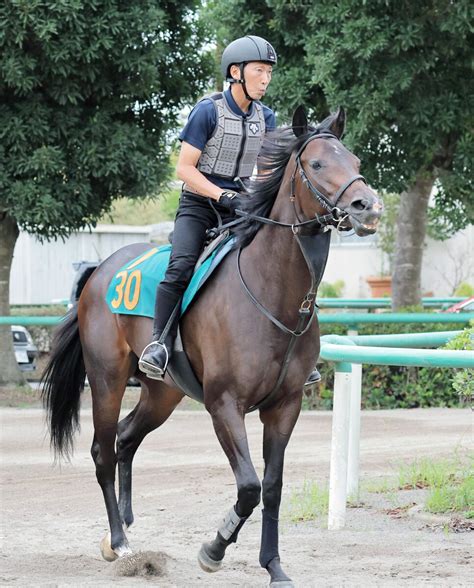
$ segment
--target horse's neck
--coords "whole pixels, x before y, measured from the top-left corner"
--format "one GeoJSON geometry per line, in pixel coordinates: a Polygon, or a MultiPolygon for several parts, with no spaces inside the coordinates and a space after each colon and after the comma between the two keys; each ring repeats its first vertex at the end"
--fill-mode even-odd
{"type": "MultiPolygon", "coordinates": [[[[311,276],[298,243],[291,229],[282,227],[264,224],[261,228],[249,246],[242,251],[242,261],[244,278],[249,275],[248,285],[260,301],[269,308],[280,313],[279,316],[287,316],[291,320],[311,285],[311,276]]],[[[291,224],[298,222],[293,204],[289,197],[289,179],[285,177],[283,181],[269,217],[274,220],[291,224]]]]}

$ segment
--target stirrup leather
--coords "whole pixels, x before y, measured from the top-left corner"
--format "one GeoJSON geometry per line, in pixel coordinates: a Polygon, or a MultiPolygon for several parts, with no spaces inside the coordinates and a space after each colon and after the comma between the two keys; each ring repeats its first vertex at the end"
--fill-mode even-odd
{"type": "Polygon", "coordinates": [[[169,354],[166,346],[158,341],[153,341],[144,348],[142,353],[138,362],[139,368],[143,372],[149,377],[153,379],[162,380],[167,368],[169,360],[169,354]],[[163,348],[166,354],[166,359],[163,368],[158,367],[154,364],[147,361],[143,359],[148,349],[151,345],[158,345],[163,348]]]}

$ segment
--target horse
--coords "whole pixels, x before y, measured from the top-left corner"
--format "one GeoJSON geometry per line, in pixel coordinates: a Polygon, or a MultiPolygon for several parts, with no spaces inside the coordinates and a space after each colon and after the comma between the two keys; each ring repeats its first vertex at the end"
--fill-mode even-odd
{"type": "MultiPolygon", "coordinates": [[[[233,229],[236,244],[180,320],[183,344],[195,373],[202,386],[205,406],[212,419],[214,430],[235,475],[237,495],[235,504],[224,517],[213,540],[203,543],[198,555],[199,564],[207,573],[220,569],[227,547],[237,540],[238,532],[263,498],[260,565],[269,572],[270,586],[289,587],[294,585],[280,563],[278,528],[285,450],[301,409],[304,382],[319,355],[319,328],[316,313],[316,294],[327,259],[331,229],[352,230],[361,237],[375,232],[384,204],[359,173],[360,160],[341,143],[346,117],[342,108],[314,127],[308,123],[304,109],[298,108],[289,127],[277,129],[264,140],[259,161],[259,173],[252,183],[251,194],[233,229]],[[261,483],[250,457],[244,418],[250,410],[258,410],[263,427],[264,476],[261,483]]],[[[80,397],[87,373],[92,397],[94,433],[91,452],[105,503],[110,531],[101,542],[102,556],[109,561],[131,553],[125,531],[134,522],[131,497],[132,459],[145,436],[166,421],[185,395],[167,373],[163,381],[149,379],[137,369],[137,359],[151,337],[152,319],[111,313],[105,301],[107,287],[120,267],[151,248],[151,244],[134,244],[122,248],[103,261],[87,281],[76,306],[69,311],[55,336],[52,353],[43,377],[43,396],[53,448],[58,456],[69,456],[73,448],[73,436],[79,424],[80,397]],[[119,422],[119,414],[126,385],[132,374],[141,381],[141,395],[135,408],[119,422]],[[118,500],[115,488],[115,476],[118,463],[118,500]]]]}

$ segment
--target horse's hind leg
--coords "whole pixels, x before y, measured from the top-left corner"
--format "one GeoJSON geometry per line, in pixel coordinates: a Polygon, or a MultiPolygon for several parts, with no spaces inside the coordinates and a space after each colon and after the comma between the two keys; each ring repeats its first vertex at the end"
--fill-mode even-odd
{"type": "Polygon", "coordinates": [[[104,497],[110,529],[110,537],[106,535],[101,544],[102,556],[109,561],[127,554],[131,553],[126,536],[123,529],[115,491],[115,483],[116,457],[115,446],[117,427],[121,404],[128,376],[128,363],[127,358],[122,356],[103,358],[93,360],[85,353],[86,368],[91,389],[93,405],[93,421],[95,433],[91,449],[91,453],[96,467],[96,476],[104,497]],[[107,369],[98,367],[107,365],[107,369]]]}
{"type": "Polygon", "coordinates": [[[263,452],[265,464],[262,495],[264,508],[262,512],[262,532],[260,556],[260,565],[268,571],[271,577],[270,587],[292,587],[293,583],[283,571],[280,564],[279,547],[278,542],[279,536],[278,521],[281,498],[283,473],[284,453],[301,408],[301,391],[292,395],[288,394],[283,403],[261,412],[260,417],[264,427],[264,437],[263,452]]]}
{"type": "Polygon", "coordinates": [[[119,471],[119,511],[123,524],[128,527],[133,523],[132,498],[132,462],[136,451],[146,435],[164,423],[184,396],[179,390],[170,388],[161,382],[147,380],[147,384],[143,384],[141,399],[138,404],[131,413],[118,424],[117,456],[119,471]]]}
{"type": "Polygon", "coordinates": [[[232,543],[236,542],[239,531],[260,501],[261,485],[251,461],[244,421],[244,415],[231,399],[227,403],[223,403],[217,408],[212,407],[209,411],[212,417],[215,430],[220,443],[228,458],[236,480],[238,499],[234,507],[227,513],[218,530],[216,537],[212,542],[203,544],[198,556],[198,560],[202,568],[208,572],[215,572],[220,568],[227,547],[232,543]]]}

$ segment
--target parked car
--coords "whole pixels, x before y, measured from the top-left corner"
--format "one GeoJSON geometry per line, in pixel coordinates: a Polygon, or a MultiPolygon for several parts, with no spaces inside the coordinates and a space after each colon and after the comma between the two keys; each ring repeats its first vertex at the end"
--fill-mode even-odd
{"type": "Polygon", "coordinates": [[[443,311],[444,312],[454,313],[465,312],[474,312],[474,296],[473,296],[466,299],[451,306],[443,311]]]}
{"type": "Polygon", "coordinates": [[[34,371],[36,368],[36,361],[39,352],[29,332],[24,326],[12,325],[11,328],[12,335],[16,360],[19,366],[22,371],[34,371]]]}
{"type": "Polygon", "coordinates": [[[94,271],[99,264],[99,262],[80,261],[73,263],[73,267],[76,271],[73,282],[69,301],[68,308],[71,308],[78,300],[84,286],[90,276],[94,271]]]}

